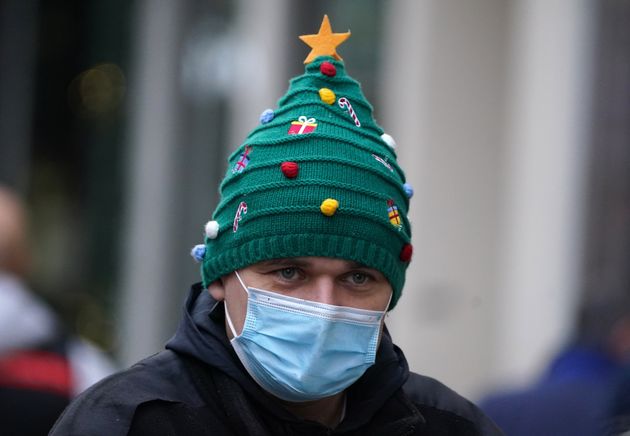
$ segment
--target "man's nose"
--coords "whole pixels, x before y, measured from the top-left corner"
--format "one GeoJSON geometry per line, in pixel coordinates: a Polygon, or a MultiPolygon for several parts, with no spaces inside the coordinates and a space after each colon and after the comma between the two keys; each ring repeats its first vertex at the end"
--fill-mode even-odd
{"type": "Polygon", "coordinates": [[[335,291],[335,281],[332,277],[323,276],[318,278],[313,282],[313,286],[311,292],[314,294],[308,299],[322,303],[333,305],[337,305],[338,301],[339,293],[335,291]]]}

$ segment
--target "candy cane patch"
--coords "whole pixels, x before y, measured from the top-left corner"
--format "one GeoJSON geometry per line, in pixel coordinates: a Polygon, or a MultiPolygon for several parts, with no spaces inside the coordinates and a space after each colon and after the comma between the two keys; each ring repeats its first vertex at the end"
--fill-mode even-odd
{"type": "Polygon", "coordinates": [[[393,172],[393,168],[386,160],[375,154],[371,154],[374,158],[376,160],[386,167],[389,171],[393,172]]]}
{"type": "Polygon", "coordinates": [[[348,112],[354,121],[357,127],[361,127],[361,123],[357,116],[348,99],[344,97],[340,98],[339,97],[338,103],[341,108],[346,108],[348,112]]]}
{"type": "Polygon", "coordinates": [[[239,226],[239,222],[243,219],[243,215],[247,214],[247,205],[245,202],[241,202],[238,207],[235,216],[233,223],[233,232],[237,232],[239,226]]]}

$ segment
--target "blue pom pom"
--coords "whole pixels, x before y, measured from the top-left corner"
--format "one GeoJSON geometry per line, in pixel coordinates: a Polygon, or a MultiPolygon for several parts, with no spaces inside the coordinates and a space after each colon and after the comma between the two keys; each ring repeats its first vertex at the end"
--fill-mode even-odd
{"type": "Polygon", "coordinates": [[[414,191],[412,187],[409,183],[404,183],[403,188],[408,198],[411,199],[414,193],[414,191]]]}
{"type": "Polygon", "coordinates": [[[272,121],[275,115],[274,111],[271,109],[266,109],[261,113],[260,118],[260,122],[263,124],[270,123],[268,122],[272,121]]]}
{"type": "Polygon", "coordinates": [[[194,246],[191,251],[191,255],[195,260],[195,261],[199,262],[203,261],[203,260],[205,256],[206,248],[204,244],[201,244],[194,246]]]}

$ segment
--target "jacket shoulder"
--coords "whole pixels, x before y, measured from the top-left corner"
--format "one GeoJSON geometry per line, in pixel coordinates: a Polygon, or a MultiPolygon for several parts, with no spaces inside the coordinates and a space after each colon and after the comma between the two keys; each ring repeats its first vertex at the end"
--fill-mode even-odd
{"type": "Polygon", "coordinates": [[[155,400],[171,402],[182,402],[197,406],[203,404],[179,356],[173,352],[167,350],[143,360],[126,370],[112,375],[99,382],[74,399],[59,418],[51,431],[50,435],[126,435],[137,407],[144,403],[155,400]]]}
{"type": "Polygon", "coordinates": [[[474,404],[440,382],[432,378],[411,372],[409,378],[403,386],[403,390],[408,397],[419,409],[427,421],[433,420],[452,421],[455,425],[466,426],[469,430],[465,434],[492,435],[499,435],[503,434],[493,421],[489,418],[474,404]]]}

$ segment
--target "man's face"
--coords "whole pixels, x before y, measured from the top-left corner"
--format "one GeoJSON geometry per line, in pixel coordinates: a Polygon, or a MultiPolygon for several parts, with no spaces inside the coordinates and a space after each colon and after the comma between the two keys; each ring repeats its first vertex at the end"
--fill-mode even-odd
{"type": "MultiPolygon", "coordinates": [[[[386,278],[378,271],[348,260],[320,257],[298,257],[271,260],[258,263],[237,271],[246,286],[262,289],[297,298],[338,306],[343,306],[369,310],[384,311],[387,307],[393,290],[386,278]]],[[[247,294],[235,274],[231,273],[212,283],[208,289],[212,296],[218,301],[225,300],[230,317],[236,330],[240,335],[247,311],[247,294]]],[[[231,330],[227,329],[228,338],[232,338],[231,330]]]]}

